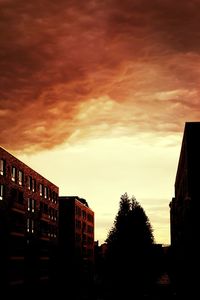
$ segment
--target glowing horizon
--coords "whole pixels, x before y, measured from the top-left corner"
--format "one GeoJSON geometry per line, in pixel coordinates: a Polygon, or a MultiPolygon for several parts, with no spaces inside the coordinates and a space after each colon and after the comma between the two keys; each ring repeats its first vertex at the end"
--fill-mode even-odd
{"type": "Polygon", "coordinates": [[[169,140],[159,139],[153,143],[152,139],[144,144],[137,138],[124,137],[124,138],[115,137],[115,138],[94,139],[90,141],[70,146],[66,145],[53,150],[49,150],[33,154],[17,154],[18,158],[55,184],[59,187],[59,194],[62,196],[77,196],[85,198],[95,214],[95,239],[102,243],[104,242],[110,229],[113,225],[114,220],[119,208],[119,203],[121,195],[127,192],[130,197],[134,196],[144,209],[151,223],[153,230],[156,243],[166,244],[170,244],[169,204],[174,194],[174,183],[180,145],[179,140],[171,137],[169,140]],[[167,156],[167,160],[162,158],[167,156]]]}

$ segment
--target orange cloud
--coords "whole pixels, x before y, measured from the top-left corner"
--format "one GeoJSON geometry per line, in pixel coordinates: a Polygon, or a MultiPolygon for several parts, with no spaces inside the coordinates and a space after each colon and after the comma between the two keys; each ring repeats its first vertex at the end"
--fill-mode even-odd
{"type": "Polygon", "coordinates": [[[142,132],[169,133],[181,131],[186,120],[199,120],[200,79],[200,41],[199,34],[200,2],[183,0],[179,3],[169,0],[159,0],[152,2],[147,0],[69,1],[35,0],[31,3],[24,0],[3,0],[1,6],[0,93],[0,113],[1,145],[11,150],[35,151],[48,148],[78,139],[108,134],[117,134],[128,135],[142,132]]]}

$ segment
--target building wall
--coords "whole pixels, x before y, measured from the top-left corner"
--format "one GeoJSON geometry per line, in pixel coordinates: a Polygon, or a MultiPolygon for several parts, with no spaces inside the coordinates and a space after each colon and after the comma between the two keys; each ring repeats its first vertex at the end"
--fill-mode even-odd
{"type": "Polygon", "coordinates": [[[199,221],[200,195],[199,183],[200,161],[200,146],[199,142],[200,134],[200,122],[187,122],[185,125],[180,155],[175,182],[175,195],[170,204],[170,216],[171,238],[171,247],[173,255],[174,273],[179,286],[192,286],[195,281],[194,271],[199,263],[199,253],[200,249],[198,245],[200,241],[199,232],[200,228],[199,221]]]}
{"type": "Polygon", "coordinates": [[[4,270],[1,280],[6,285],[11,286],[36,283],[50,279],[51,268],[56,249],[58,230],[58,187],[19,160],[4,149],[0,147],[0,229],[1,249],[0,257],[4,270]]]}
{"type": "Polygon", "coordinates": [[[199,225],[198,224],[198,213],[200,205],[199,175],[200,165],[200,146],[198,142],[200,135],[200,122],[187,122],[185,126],[182,144],[178,166],[177,171],[175,183],[175,196],[172,200],[170,204],[171,228],[171,245],[175,247],[186,248],[191,248],[191,244],[195,244],[198,238],[199,225]]]}
{"type": "Polygon", "coordinates": [[[87,260],[94,261],[94,213],[87,205],[84,199],[74,196],[69,197],[59,197],[59,213],[60,217],[59,224],[59,242],[64,252],[71,253],[72,255],[76,254],[77,256],[87,260]]]}
{"type": "Polygon", "coordinates": [[[59,254],[60,261],[59,268],[59,272],[61,276],[60,281],[61,286],[60,290],[65,289],[66,284],[71,291],[76,297],[80,297],[79,293],[84,294],[84,291],[90,291],[90,288],[93,276],[94,266],[94,213],[88,206],[86,201],[76,196],[67,197],[59,197],[59,254]],[[72,287],[76,286],[78,287],[75,291],[72,287]]]}

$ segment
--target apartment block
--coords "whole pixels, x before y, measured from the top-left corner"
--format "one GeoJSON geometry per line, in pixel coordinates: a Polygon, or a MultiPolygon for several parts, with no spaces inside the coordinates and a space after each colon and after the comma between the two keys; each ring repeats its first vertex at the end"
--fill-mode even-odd
{"type": "Polygon", "coordinates": [[[60,215],[59,224],[59,242],[62,246],[63,250],[68,252],[76,257],[89,261],[94,262],[94,212],[90,209],[86,200],[77,196],[64,196],[59,198],[59,217],[60,215]]]}
{"type": "Polygon", "coordinates": [[[11,154],[4,149],[0,147],[0,241],[1,245],[0,250],[0,259],[1,269],[0,282],[2,286],[7,288],[23,286],[29,286],[33,288],[37,285],[48,281],[53,278],[57,247],[58,237],[58,198],[59,188],[55,185],[11,154]]]}
{"type": "Polygon", "coordinates": [[[72,284],[75,282],[81,285],[86,286],[86,282],[92,274],[94,265],[94,213],[89,206],[86,200],[77,196],[64,196],[59,198],[59,240],[60,262],[60,268],[62,275],[63,280],[72,284]]]}
{"type": "Polygon", "coordinates": [[[199,141],[200,135],[200,122],[186,122],[185,125],[179,159],[175,182],[175,195],[170,203],[170,217],[171,239],[171,246],[173,257],[173,262],[174,278],[180,290],[186,291],[187,285],[188,287],[187,291],[191,292],[197,284],[197,280],[198,276],[200,260],[200,240],[199,235],[200,225],[199,220],[200,198],[200,182],[199,178],[200,166],[200,145],[199,141]]]}

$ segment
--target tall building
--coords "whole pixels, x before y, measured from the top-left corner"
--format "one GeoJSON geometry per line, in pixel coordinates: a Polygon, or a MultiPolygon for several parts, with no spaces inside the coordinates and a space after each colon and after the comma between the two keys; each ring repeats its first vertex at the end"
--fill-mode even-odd
{"type": "Polygon", "coordinates": [[[175,195],[170,204],[170,216],[171,238],[171,246],[173,257],[173,261],[174,277],[178,288],[184,290],[188,285],[189,289],[193,288],[196,280],[196,275],[194,275],[195,270],[199,273],[200,251],[200,237],[199,233],[200,229],[199,217],[200,199],[200,181],[199,177],[200,167],[200,145],[199,141],[200,137],[200,122],[186,122],[184,132],[175,182],[175,195]]]}
{"type": "Polygon", "coordinates": [[[58,195],[59,191],[58,187],[29,167],[4,149],[0,147],[0,245],[0,263],[1,267],[0,284],[8,289],[12,287],[29,286],[33,288],[39,285],[50,280],[53,275],[56,256],[56,251],[58,236],[58,195]]]}
{"type": "Polygon", "coordinates": [[[90,209],[86,200],[77,196],[64,196],[59,198],[59,238],[60,260],[60,268],[63,280],[71,281],[82,282],[91,275],[94,262],[94,212],[90,209]]]}

